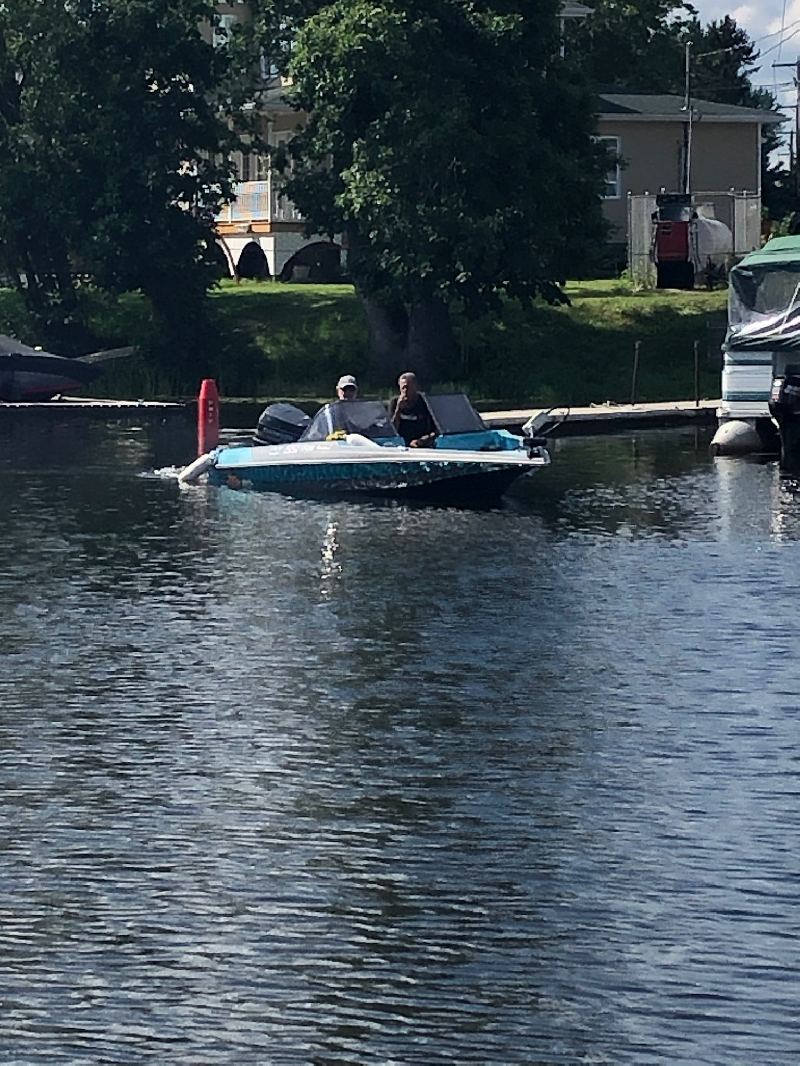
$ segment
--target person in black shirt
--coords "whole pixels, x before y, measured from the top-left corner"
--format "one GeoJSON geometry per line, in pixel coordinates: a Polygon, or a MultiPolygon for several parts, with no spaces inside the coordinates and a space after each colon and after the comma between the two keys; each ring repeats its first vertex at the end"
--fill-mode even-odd
{"type": "Polygon", "coordinates": [[[389,406],[390,418],[398,433],[409,447],[435,447],[436,429],[423,395],[419,389],[418,381],[414,373],[406,372],[398,378],[399,395],[391,400],[389,406]]]}

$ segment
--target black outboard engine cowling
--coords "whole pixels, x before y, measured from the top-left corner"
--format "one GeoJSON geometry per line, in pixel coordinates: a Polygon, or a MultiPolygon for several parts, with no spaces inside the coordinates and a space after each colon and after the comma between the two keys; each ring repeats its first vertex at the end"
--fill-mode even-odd
{"type": "Polygon", "coordinates": [[[311,421],[310,417],[294,405],[282,402],[269,405],[259,417],[255,436],[260,443],[267,444],[279,444],[292,443],[300,439],[302,434],[311,421]]]}
{"type": "Polygon", "coordinates": [[[800,373],[788,373],[784,376],[774,377],[769,404],[770,413],[778,424],[781,442],[781,466],[794,472],[800,471],[800,373]]]}

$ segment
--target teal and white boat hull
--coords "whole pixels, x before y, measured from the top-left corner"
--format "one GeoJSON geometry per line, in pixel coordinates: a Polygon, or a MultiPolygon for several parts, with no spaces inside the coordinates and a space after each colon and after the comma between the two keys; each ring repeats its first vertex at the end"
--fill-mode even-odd
{"type": "Polygon", "coordinates": [[[462,393],[425,397],[438,431],[434,446],[422,447],[405,446],[381,401],[342,401],[324,406],[297,441],[279,444],[236,442],[203,455],[179,474],[180,482],[191,483],[205,477],[209,484],[239,489],[273,490],[303,496],[341,495],[406,497],[481,504],[495,500],[516,480],[549,465],[550,457],[541,441],[523,439],[503,430],[488,429],[462,393]]]}
{"type": "Polygon", "coordinates": [[[341,440],[254,447],[231,447],[220,449],[206,457],[208,484],[249,489],[286,491],[303,495],[358,494],[431,499],[436,498],[469,497],[479,500],[498,497],[517,479],[549,464],[549,456],[545,449],[531,457],[524,451],[485,452],[437,448],[421,449],[382,446],[363,438],[355,440],[350,436],[341,440]]]}

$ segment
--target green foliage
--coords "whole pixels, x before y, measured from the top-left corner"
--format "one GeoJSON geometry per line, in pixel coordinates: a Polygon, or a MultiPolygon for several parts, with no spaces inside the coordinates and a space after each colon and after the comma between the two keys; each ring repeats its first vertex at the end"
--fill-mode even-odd
{"type": "Polygon", "coordinates": [[[291,101],[312,116],[292,144],[295,168],[287,190],[316,233],[348,235],[348,267],[360,292],[402,301],[408,307],[433,295],[475,314],[498,308],[501,294],[559,300],[558,283],[579,266],[589,244],[603,236],[598,196],[605,163],[591,142],[591,105],[583,88],[567,80],[557,47],[556,0],[535,0],[476,5],[465,0],[409,0],[393,4],[364,0],[334,0],[306,19],[298,31],[288,70],[292,78],[291,101]]]}
{"type": "Polygon", "coordinates": [[[476,395],[490,396],[517,406],[559,404],[585,405],[593,403],[630,401],[635,341],[641,342],[636,400],[645,401],[692,398],[694,386],[694,341],[699,341],[701,360],[701,394],[707,398],[720,394],[720,365],[715,347],[725,312],[725,292],[630,292],[617,281],[568,284],[571,307],[552,308],[539,306],[527,309],[512,301],[506,305],[502,318],[468,325],[464,336],[465,384],[476,395]]]}
{"type": "Polygon", "coordinates": [[[566,32],[566,56],[570,65],[582,71],[595,85],[603,87],[616,86],[636,90],[672,93],[683,93],[684,41],[695,11],[690,3],[666,0],[598,0],[592,6],[593,14],[584,20],[569,20],[566,32]]]}
{"type": "Polygon", "coordinates": [[[203,320],[204,296],[217,274],[212,217],[230,194],[230,169],[216,160],[236,142],[215,103],[227,71],[227,57],[200,36],[201,19],[214,19],[214,5],[204,0],[17,0],[0,9],[0,248],[6,270],[16,280],[42,335],[62,350],[83,350],[93,340],[82,315],[73,277],[76,267],[113,293],[139,290],[148,296],[159,326],[157,335],[171,362],[192,359],[207,346],[208,329],[203,320]]]}
{"type": "Polygon", "coordinates": [[[34,346],[37,342],[35,334],[35,329],[21,293],[9,288],[0,288],[0,334],[13,337],[34,346]]]}
{"type": "Polygon", "coordinates": [[[740,28],[731,16],[727,15],[722,20],[709,22],[704,28],[696,18],[689,27],[689,36],[692,42],[691,87],[693,96],[701,99],[741,106],[761,106],[754,99],[754,92],[751,82],[751,76],[757,68],[758,50],[745,31],[740,28]]]}
{"type": "MultiPolygon", "coordinates": [[[[369,371],[367,328],[352,291],[227,286],[206,300],[218,270],[212,220],[232,188],[225,158],[244,133],[257,135],[251,119],[267,85],[257,72],[272,63],[293,75],[292,100],[312,117],[293,145],[294,166],[288,189],[316,233],[347,235],[350,269],[360,293],[385,301],[390,310],[443,302],[457,311],[462,360],[451,372],[484,392],[502,388],[514,402],[566,392],[561,349],[608,354],[600,369],[581,364],[585,386],[601,393],[614,360],[597,337],[613,337],[609,326],[582,319],[582,312],[531,304],[537,295],[558,304],[564,279],[579,274],[605,238],[598,197],[607,160],[592,142],[592,100],[586,85],[614,77],[642,87],[682,92],[684,38],[693,36],[695,53],[730,40],[732,61],[710,61],[697,75],[725,82],[724,91],[746,93],[753,48],[731,19],[702,31],[690,6],[663,0],[598,0],[593,17],[571,28],[566,61],[560,57],[556,0],[250,0],[252,18],[233,33],[227,47],[214,49],[199,31],[202,21],[215,19],[212,0],[18,0],[0,5],[0,264],[18,290],[0,297],[0,316],[19,337],[66,353],[135,342],[159,359],[112,371],[135,394],[194,392],[199,376],[218,372],[224,391],[251,394],[306,386],[326,394],[338,373],[369,371]]],[[[619,325],[627,339],[636,322],[619,325]]]]}
{"type": "Polygon", "coordinates": [[[304,390],[312,395],[329,395],[334,382],[344,373],[354,373],[363,377],[367,364],[367,338],[363,312],[352,287],[347,285],[295,285],[224,282],[212,298],[213,315],[223,341],[218,362],[218,379],[221,391],[227,395],[255,396],[304,390]]]}

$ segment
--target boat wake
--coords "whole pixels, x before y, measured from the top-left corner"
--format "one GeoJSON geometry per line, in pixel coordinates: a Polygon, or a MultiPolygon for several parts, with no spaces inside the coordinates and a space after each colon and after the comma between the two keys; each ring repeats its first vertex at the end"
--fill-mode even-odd
{"type": "Polygon", "coordinates": [[[167,466],[156,469],[140,472],[137,477],[147,480],[178,480],[180,474],[183,469],[181,466],[167,466]]]}

